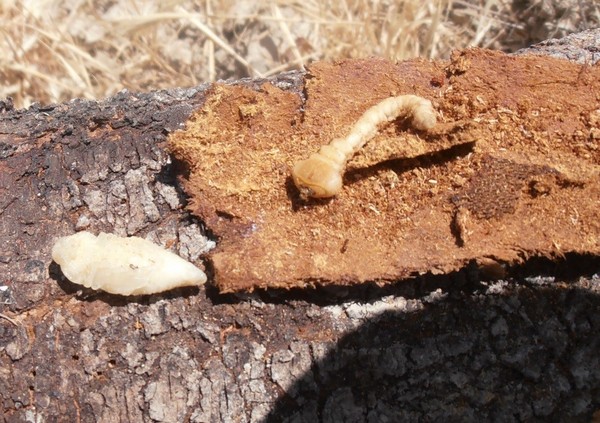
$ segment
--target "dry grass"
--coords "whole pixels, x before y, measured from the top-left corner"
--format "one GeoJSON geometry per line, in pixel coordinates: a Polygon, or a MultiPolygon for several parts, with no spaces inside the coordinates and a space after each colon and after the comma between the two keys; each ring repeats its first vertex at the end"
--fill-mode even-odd
{"type": "Polygon", "coordinates": [[[134,0],[11,0],[0,0],[0,98],[12,96],[17,107],[27,107],[33,102],[47,103],[64,101],[75,97],[102,98],[125,88],[136,91],[182,86],[193,86],[205,81],[250,76],[266,76],[290,69],[297,69],[314,60],[378,55],[397,60],[418,56],[434,58],[447,57],[452,49],[471,45],[512,50],[550,36],[556,36],[600,24],[600,6],[588,0],[415,0],[305,0],[301,1],[231,0],[194,2],[185,0],[150,1],[134,0]]]}

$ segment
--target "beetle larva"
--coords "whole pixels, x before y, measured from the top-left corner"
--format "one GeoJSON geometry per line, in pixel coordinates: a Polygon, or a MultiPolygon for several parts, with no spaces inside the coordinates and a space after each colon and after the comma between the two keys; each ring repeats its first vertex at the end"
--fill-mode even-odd
{"type": "Polygon", "coordinates": [[[151,242],[138,237],[123,238],[112,234],[100,233],[97,237],[88,232],[80,232],[73,235],[59,238],[54,245],[52,251],[52,259],[60,265],[63,273],[70,281],[94,289],[99,289],[113,294],[126,295],[138,295],[158,293],[180,287],[200,285],[206,282],[206,274],[189,262],[151,242]]]}
{"type": "Polygon", "coordinates": [[[319,151],[311,155],[308,159],[297,162],[294,166],[292,172],[292,178],[302,197],[326,198],[334,196],[342,190],[342,177],[348,160],[377,133],[378,125],[392,121],[400,116],[406,116],[410,118],[414,129],[425,130],[432,128],[436,123],[435,111],[430,101],[415,95],[404,95],[388,98],[373,106],[366,111],[353,126],[348,136],[344,138],[336,138],[327,145],[322,146],[319,151]]]}

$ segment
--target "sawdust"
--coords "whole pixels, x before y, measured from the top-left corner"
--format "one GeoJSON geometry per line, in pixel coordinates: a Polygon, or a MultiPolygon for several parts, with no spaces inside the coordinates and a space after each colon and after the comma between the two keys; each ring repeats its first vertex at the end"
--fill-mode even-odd
{"type": "Polygon", "coordinates": [[[190,197],[190,207],[219,238],[218,247],[210,256],[216,284],[222,292],[254,289],[258,287],[301,287],[319,284],[353,284],[371,281],[386,283],[426,272],[441,273],[457,270],[471,261],[514,264],[532,256],[559,256],[568,252],[598,254],[600,189],[599,106],[600,69],[545,57],[513,57],[479,48],[456,52],[449,62],[413,60],[395,64],[381,59],[351,60],[334,63],[315,63],[309,68],[305,86],[306,100],[265,83],[258,92],[239,86],[215,85],[204,106],[191,118],[185,131],[174,132],[169,141],[173,153],[191,168],[185,188],[190,197]],[[349,162],[342,192],[333,199],[302,201],[291,180],[289,167],[335,137],[343,136],[366,109],[389,95],[415,94],[432,100],[441,121],[432,132],[413,131],[402,119],[386,127],[349,162]]]}

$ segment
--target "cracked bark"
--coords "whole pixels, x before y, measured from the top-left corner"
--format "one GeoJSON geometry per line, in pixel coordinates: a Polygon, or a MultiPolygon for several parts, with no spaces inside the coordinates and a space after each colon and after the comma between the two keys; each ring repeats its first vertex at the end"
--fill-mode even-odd
{"type": "MultiPolygon", "coordinates": [[[[600,285],[598,257],[568,257],[560,263],[531,263],[516,272],[511,282],[481,283],[473,268],[445,276],[427,276],[383,289],[371,286],[314,291],[266,292],[221,297],[209,288],[179,290],[164,295],[127,299],[84,290],[66,281],[49,256],[53,238],[81,229],[144,236],[195,261],[212,247],[201,223],[184,211],[185,198],[175,179],[180,170],[163,148],[168,133],[178,128],[203,101],[205,86],[141,94],[123,92],[102,102],[75,100],[65,104],[13,110],[8,100],[0,104],[0,362],[0,420],[11,422],[44,420],[87,421],[310,421],[497,420],[501,421],[563,419],[586,422],[600,405],[600,285]],[[556,277],[539,277],[550,270],[556,277]]],[[[600,48],[598,31],[586,32],[570,47],[588,55],[600,48]]],[[[302,73],[292,72],[271,79],[278,87],[302,93],[302,73]]],[[[257,88],[262,81],[246,80],[237,83],[257,88]]]]}

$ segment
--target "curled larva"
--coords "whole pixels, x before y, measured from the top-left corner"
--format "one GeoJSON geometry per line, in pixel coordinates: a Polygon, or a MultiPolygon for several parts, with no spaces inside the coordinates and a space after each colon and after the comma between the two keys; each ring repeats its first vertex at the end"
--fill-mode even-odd
{"type": "Polygon", "coordinates": [[[425,130],[432,128],[436,123],[436,114],[430,101],[415,95],[403,95],[396,97],[391,97],[384,100],[368,109],[353,126],[348,136],[344,138],[336,138],[313,154],[308,159],[297,162],[292,169],[292,178],[302,197],[326,198],[334,196],[342,190],[342,178],[347,162],[353,154],[371,139],[377,132],[378,125],[392,121],[400,116],[406,116],[410,118],[414,129],[425,130]]]}
{"type": "Polygon", "coordinates": [[[137,237],[124,238],[112,234],[100,233],[97,237],[88,232],[80,232],[73,235],[59,238],[54,245],[52,251],[52,259],[59,264],[64,275],[72,282],[94,289],[99,289],[113,294],[126,295],[138,295],[158,293],[180,287],[200,285],[206,282],[206,276],[204,272],[180,257],[147,240],[137,237]]]}

